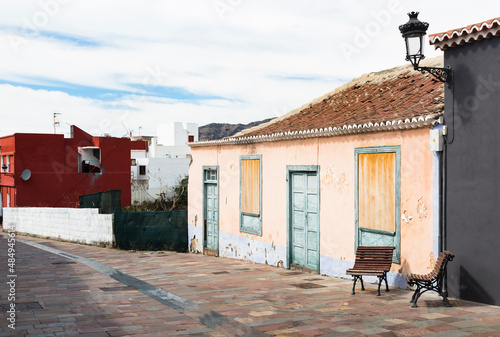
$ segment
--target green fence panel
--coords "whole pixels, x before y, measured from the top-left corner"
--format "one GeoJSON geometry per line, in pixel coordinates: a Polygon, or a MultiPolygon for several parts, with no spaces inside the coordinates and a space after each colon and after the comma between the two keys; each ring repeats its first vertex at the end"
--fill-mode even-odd
{"type": "Polygon", "coordinates": [[[120,200],[121,192],[120,190],[109,190],[111,191],[106,191],[80,196],[79,197],[80,208],[99,208],[99,212],[102,214],[112,214],[116,212],[120,212],[121,208],[121,204],[120,200]]]}
{"type": "Polygon", "coordinates": [[[160,212],[118,212],[114,214],[114,231],[116,244],[117,248],[128,250],[147,250],[151,251],[162,250],[167,250],[181,252],[186,252],[188,244],[187,215],[187,210],[176,210],[178,211],[160,212]]]}

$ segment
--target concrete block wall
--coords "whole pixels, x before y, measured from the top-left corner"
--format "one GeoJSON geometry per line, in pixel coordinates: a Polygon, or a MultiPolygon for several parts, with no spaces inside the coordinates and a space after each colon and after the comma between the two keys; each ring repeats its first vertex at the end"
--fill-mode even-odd
{"type": "Polygon", "coordinates": [[[14,207],[12,208],[3,208],[4,215],[3,226],[5,231],[8,228],[13,228],[16,232],[30,234],[47,237],[88,244],[99,245],[103,244],[110,245],[114,244],[113,223],[113,214],[99,214],[98,209],[88,208],[81,209],[71,208],[14,207]]]}

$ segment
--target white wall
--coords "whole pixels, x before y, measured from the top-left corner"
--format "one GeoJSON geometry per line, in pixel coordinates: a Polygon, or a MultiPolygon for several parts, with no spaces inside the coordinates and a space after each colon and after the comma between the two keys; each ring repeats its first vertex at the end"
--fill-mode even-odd
{"type": "Polygon", "coordinates": [[[143,158],[147,158],[147,152],[144,150],[131,150],[131,157],[132,159],[143,158]]]}
{"type": "Polygon", "coordinates": [[[142,202],[149,199],[148,197],[149,181],[147,180],[140,180],[134,179],[131,183],[131,199],[132,205],[142,202]]]}
{"type": "Polygon", "coordinates": [[[198,139],[198,125],[195,123],[171,122],[173,123],[166,123],[158,125],[157,129],[158,143],[164,146],[185,146],[188,141],[188,135],[193,135],[196,142],[198,139]]]}
{"type": "Polygon", "coordinates": [[[132,180],[149,180],[148,176],[147,171],[149,164],[149,159],[147,158],[136,158],[136,164],[135,166],[131,166],[131,174],[132,180]],[[139,166],[146,166],[146,174],[144,175],[140,175],[140,170],[139,166]]]}
{"type": "Polygon", "coordinates": [[[132,186],[131,184],[132,195],[131,202],[142,202],[146,200],[156,200],[161,192],[166,192],[168,198],[172,195],[172,188],[178,185],[179,181],[188,175],[189,171],[189,165],[191,161],[191,157],[184,156],[177,158],[173,157],[151,158],[137,158],[136,162],[137,166],[131,166],[132,178],[132,186]],[[139,166],[146,165],[146,175],[139,175],[139,166]]]}
{"type": "Polygon", "coordinates": [[[160,192],[166,192],[169,198],[172,194],[172,188],[178,184],[179,180],[188,175],[189,171],[189,165],[191,161],[191,148],[187,145],[188,139],[188,135],[194,135],[194,141],[198,141],[198,124],[194,123],[172,122],[157,125],[157,136],[152,138],[147,151],[131,151],[131,158],[136,159],[136,166],[131,166],[132,186],[132,196],[131,203],[157,199],[160,192]],[[146,165],[146,175],[139,175],[139,166],[146,165]],[[143,182],[139,183],[138,180],[146,180],[147,184],[143,182]]]}
{"type": "Polygon", "coordinates": [[[148,154],[148,158],[186,158],[187,155],[190,154],[190,147],[186,145],[182,146],[169,146],[155,145],[151,145],[148,154]]]}
{"type": "Polygon", "coordinates": [[[13,228],[16,232],[36,235],[44,237],[56,238],[68,241],[97,245],[105,244],[112,245],[114,241],[113,228],[113,214],[99,214],[98,209],[84,208],[83,209],[71,208],[11,207],[13,208],[4,208],[4,215],[3,224],[4,230],[8,228],[13,228]]]}
{"type": "Polygon", "coordinates": [[[153,158],[148,160],[147,173],[149,180],[149,186],[148,191],[149,195],[156,199],[161,192],[166,192],[167,196],[171,196],[172,188],[178,184],[179,180],[188,175],[191,158],[153,158]]]}

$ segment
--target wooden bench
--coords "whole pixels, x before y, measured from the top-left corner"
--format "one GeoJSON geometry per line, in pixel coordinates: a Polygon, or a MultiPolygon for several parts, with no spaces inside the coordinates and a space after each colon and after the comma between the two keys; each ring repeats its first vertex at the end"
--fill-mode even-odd
{"type": "Polygon", "coordinates": [[[354,276],[352,294],[353,296],[355,293],[355,286],[358,279],[361,281],[361,289],[365,291],[362,276],[377,276],[379,280],[377,296],[380,296],[380,287],[383,280],[385,280],[386,287],[386,291],[389,291],[387,280],[387,273],[391,267],[394,247],[358,246],[356,253],[355,262],[353,268],[347,270],[345,274],[354,276]]]}
{"type": "Polygon", "coordinates": [[[416,289],[410,302],[413,303],[412,307],[417,307],[417,301],[422,294],[428,291],[435,291],[442,297],[446,307],[451,307],[451,305],[446,294],[442,292],[442,286],[448,261],[453,261],[454,255],[448,251],[444,251],[440,253],[438,258],[432,271],[426,275],[412,274],[407,275],[406,279],[409,286],[416,285],[416,289]]]}

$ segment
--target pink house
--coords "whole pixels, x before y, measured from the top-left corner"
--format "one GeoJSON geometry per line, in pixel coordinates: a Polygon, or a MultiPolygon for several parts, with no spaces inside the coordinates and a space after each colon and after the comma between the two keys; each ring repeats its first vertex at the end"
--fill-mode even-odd
{"type": "MultiPolygon", "coordinates": [[[[393,285],[405,287],[404,274],[409,271],[425,273],[432,267],[439,250],[439,182],[440,156],[435,129],[439,129],[444,105],[443,84],[406,66],[362,76],[268,123],[221,140],[191,143],[192,162],[189,174],[189,208],[188,213],[190,250],[288,268],[299,268],[327,275],[346,276],[345,271],[353,265],[356,247],[360,245],[390,245],[396,247],[389,282],[393,285]]],[[[429,60],[434,65],[441,61],[429,60]]]]}

